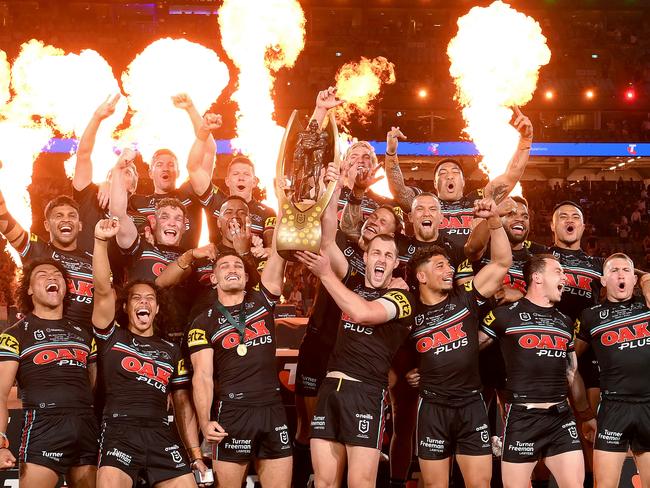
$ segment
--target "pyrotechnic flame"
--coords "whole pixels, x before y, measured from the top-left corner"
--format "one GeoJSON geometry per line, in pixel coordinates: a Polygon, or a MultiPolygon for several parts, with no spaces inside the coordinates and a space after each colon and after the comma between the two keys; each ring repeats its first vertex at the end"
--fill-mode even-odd
{"type": "MultiPolygon", "coordinates": [[[[13,120],[23,120],[34,115],[42,117],[64,136],[79,138],[97,106],[109,95],[119,93],[119,87],[109,64],[94,50],[84,50],[80,54],[66,53],[62,50],[36,40],[32,40],[22,45],[20,54],[13,64],[12,86],[16,95],[11,103],[9,118],[13,120]]],[[[113,141],[112,133],[123,119],[126,112],[126,101],[120,100],[114,114],[103,123],[97,134],[94,152],[93,181],[104,180],[108,169],[115,163],[112,154],[113,141]]],[[[75,156],[65,163],[69,175],[73,175],[75,156]]]]}
{"type": "Polygon", "coordinates": [[[465,131],[474,142],[483,156],[482,169],[492,176],[501,175],[516,149],[519,137],[517,132],[509,123],[513,113],[509,107],[516,104],[521,106],[531,100],[536,87],[540,67],[549,63],[551,54],[540,26],[534,19],[519,12],[501,1],[496,1],[488,7],[474,7],[464,16],[458,19],[458,32],[448,45],[447,53],[451,61],[450,72],[457,86],[456,98],[463,108],[462,113],[467,125],[465,131]]]}
{"type": "Polygon", "coordinates": [[[0,107],[4,106],[10,98],[10,93],[9,89],[10,83],[10,65],[7,59],[6,53],[0,49],[0,107]]]}
{"type": "Polygon", "coordinates": [[[199,113],[203,114],[217,99],[229,81],[228,68],[223,64],[214,51],[203,46],[183,39],[166,38],[155,41],[142,51],[130,64],[122,76],[123,88],[128,97],[129,105],[133,113],[129,128],[120,133],[121,145],[135,144],[147,163],[157,149],[166,148],[172,150],[178,156],[181,179],[186,176],[185,161],[195,137],[192,125],[186,112],[174,106],[171,97],[181,93],[187,93],[191,98],[199,113]]]}
{"type": "Polygon", "coordinates": [[[284,67],[292,67],[304,46],[305,20],[303,10],[297,0],[263,0],[253,1],[225,0],[219,11],[219,23],[223,48],[239,69],[238,88],[231,97],[240,106],[237,115],[237,137],[233,142],[234,147],[253,161],[260,183],[266,190],[266,203],[272,205],[276,202],[273,186],[275,174],[275,165],[284,130],[273,121],[275,107],[271,96],[275,72],[284,67]]]}
{"type": "Polygon", "coordinates": [[[373,111],[371,104],[379,95],[383,84],[395,84],[395,77],[394,64],[390,62],[384,57],[377,57],[373,59],[362,57],[360,61],[347,63],[338,70],[336,77],[337,96],[347,102],[336,109],[337,120],[344,125],[348,125],[352,117],[356,117],[359,122],[365,124],[369,122],[368,117],[373,111]]]}

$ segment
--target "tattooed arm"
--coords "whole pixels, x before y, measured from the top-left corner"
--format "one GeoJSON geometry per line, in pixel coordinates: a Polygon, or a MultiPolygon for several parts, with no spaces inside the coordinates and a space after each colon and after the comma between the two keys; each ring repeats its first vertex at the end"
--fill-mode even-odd
{"type": "Polygon", "coordinates": [[[492,180],[487,184],[484,190],[484,197],[493,199],[498,204],[510,193],[523,174],[530,155],[533,135],[533,126],[529,119],[515,105],[514,110],[516,118],[513,124],[520,133],[520,138],[517,150],[506,168],[505,172],[492,180]]]}
{"type": "Polygon", "coordinates": [[[398,127],[392,127],[387,136],[386,155],[384,160],[385,170],[388,182],[389,188],[395,200],[404,211],[410,211],[412,202],[416,195],[415,189],[406,186],[399,164],[397,155],[398,139],[403,139],[407,138],[402,133],[398,127]]]}
{"type": "Polygon", "coordinates": [[[356,196],[353,191],[344,207],[340,224],[340,229],[347,237],[349,239],[356,242],[360,238],[361,232],[361,226],[363,225],[361,207],[361,198],[356,196]]]}

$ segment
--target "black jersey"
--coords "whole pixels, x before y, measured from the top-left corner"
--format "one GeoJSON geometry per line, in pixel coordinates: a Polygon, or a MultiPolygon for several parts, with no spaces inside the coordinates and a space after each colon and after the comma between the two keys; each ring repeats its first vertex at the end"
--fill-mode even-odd
{"type": "Polygon", "coordinates": [[[94,329],[97,345],[99,372],[105,391],[104,417],[122,416],[157,419],[167,419],[167,400],[169,391],[186,386],[190,381],[179,346],[153,335],[148,337],[137,335],[114,322],[108,329],[94,329]]]}
{"type": "MultiPolygon", "coordinates": [[[[332,346],[336,340],[337,331],[341,315],[340,309],[325,287],[319,281],[317,288],[314,305],[309,316],[307,327],[307,333],[317,333],[321,334],[323,343],[332,346]]],[[[365,277],[365,264],[363,260],[363,252],[356,243],[348,240],[342,232],[338,231],[336,237],[336,243],[348,261],[348,273],[342,280],[346,285],[349,281],[353,280],[357,281],[365,277]]]]}
{"type": "Polygon", "coordinates": [[[486,334],[499,341],[506,368],[506,391],[509,401],[513,403],[558,402],[566,399],[568,388],[566,376],[567,366],[567,353],[573,351],[574,345],[573,322],[555,307],[541,307],[532,303],[525,297],[512,304],[496,308],[484,318],[481,328],[486,334]]]}
{"type": "MultiPolygon", "coordinates": [[[[512,250],[512,264],[508,270],[503,283],[504,285],[518,289],[525,294],[526,292],[526,285],[523,274],[523,267],[532,255],[544,253],[548,252],[548,247],[526,240],[523,244],[523,249],[512,250]]],[[[456,279],[460,279],[474,276],[491,261],[490,246],[479,260],[470,263],[466,260],[457,268],[456,279]]]]}
{"type": "Polygon", "coordinates": [[[412,326],[415,301],[413,297],[409,292],[399,289],[378,289],[366,287],[364,277],[359,277],[355,284],[349,283],[348,287],[361,297],[367,300],[385,299],[391,302],[396,307],[396,318],[386,323],[373,326],[365,326],[353,322],[347,314],[342,314],[336,342],[328,366],[328,371],[340,371],[356,379],[378,387],[385,388],[388,383],[388,374],[393,357],[399,348],[407,338],[412,326]]]}
{"type": "Polygon", "coordinates": [[[181,201],[185,207],[186,211],[186,230],[182,238],[180,245],[183,249],[197,248],[199,241],[202,223],[202,210],[200,199],[205,198],[205,194],[200,196],[196,196],[188,180],[178,188],[170,192],[162,194],[141,195],[137,194],[131,196],[129,200],[129,207],[131,212],[133,212],[132,218],[140,234],[144,233],[144,228],[149,225],[148,216],[155,214],[156,203],[160,200],[166,198],[175,198],[181,201]]]}
{"type": "Polygon", "coordinates": [[[22,248],[17,249],[24,263],[34,259],[49,258],[58,262],[66,269],[68,292],[66,296],[67,303],[65,309],[67,318],[86,328],[90,329],[93,304],[92,254],[83,250],[65,251],[61,250],[50,243],[42,241],[34,234],[30,234],[22,248]]]}
{"type": "Polygon", "coordinates": [[[24,408],[53,408],[57,407],[80,408],[91,408],[93,403],[92,392],[87,367],[96,360],[95,342],[90,332],[65,318],[57,320],[45,320],[30,313],[0,335],[0,361],[15,361],[19,363],[17,377],[24,408]]]}
{"type": "MultiPolygon", "coordinates": [[[[251,233],[262,238],[264,232],[268,230],[272,231],[275,227],[276,221],[276,211],[253,198],[247,203],[251,225],[251,233]]],[[[218,229],[216,222],[220,215],[220,209],[224,202],[229,195],[214,185],[213,185],[210,191],[200,199],[201,204],[207,210],[211,242],[219,242],[220,238],[218,229]]]]}
{"type": "MultiPolygon", "coordinates": [[[[388,205],[393,206],[395,210],[401,214],[401,210],[392,199],[382,196],[371,191],[367,191],[362,198],[360,206],[362,217],[364,221],[378,208],[382,205],[388,205]]],[[[344,207],[347,203],[352,191],[349,187],[344,187],[341,191],[339,196],[337,208],[338,210],[337,216],[339,221],[341,220],[344,207]]]]}
{"type": "Polygon", "coordinates": [[[408,265],[418,249],[429,247],[434,245],[440,247],[446,251],[449,257],[450,263],[456,270],[464,258],[464,254],[462,249],[455,248],[452,243],[447,237],[440,234],[436,240],[432,242],[426,242],[420,241],[413,237],[399,234],[396,239],[400,264],[398,268],[393,275],[401,277],[409,284],[412,292],[416,293],[418,284],[408,265]]]}
{"type": "Polygon", "coordinates": [[[606,302],[584,310],[576,324],[577,333],[579,338],[591,344],[599,363],[600,375],[600,389],[606,395],[633,399],[637,401],[650,399],[650,385],[648,381],[646,368],[650,365],[650,332],[648,325],[650,318],[650,310],[643,299],[633,298],[623,302],[606,302]]]}
{"type": "MultiPolygon", "coordinates": [[[[215,306],[203,312],[194,320],[187,333],[187,343],[190,354],[211,347],[214,353],[214,371],[215,383],[218,387],[220,400],[234,399],[247,400],[254,402],[275,402],[279,397],[279,384],[275,363],[276,359],[275,326],[273,311],[278,298],[260,285],[260,291],[252,290],[247,292],[243,301],[246,326],[244,340],[247,349],[244,357],[237,354],[237,347],[240,343],[240,333],[215,306]]],[[[226,307],[235,321],[239,321],[241,304],[226,307]]]]}
{"type": "Polygon", "coordinates": [[[446,299],[435,305],[426,305],[418,301],[413,330],[410,335],[419,357],[420,389],[444,398],[464,398],[473,396],[481,390],[478,359],[479,355],[478,333],[480,318],[480,307],[485,302],[485,298],[481,296],[470,281],[453,290],[446,299]]]}
{"type": "Polygon", "coordinates": [[[474,203],[483,198],[483,189],[479,189],[471,192],[456,201],[450,201],[440,200],[441,211],[444,216],[439,226],[440,233],[448,238],[452,243],[454,248],[462,250],[471,232],[472,224],[474,213],[474,203]]]}
{"type": "Polygon", "coordinates": [[[582,310],[597,303],[602,287],[600,280],[603,274],[604,258],[589,256],[582,250],[568,250],[554,246],[548,249],[559,261],[563,268],[567,281],[564,287],[561,300],[557,308],[574,320],[578,318],[582,310]]]}

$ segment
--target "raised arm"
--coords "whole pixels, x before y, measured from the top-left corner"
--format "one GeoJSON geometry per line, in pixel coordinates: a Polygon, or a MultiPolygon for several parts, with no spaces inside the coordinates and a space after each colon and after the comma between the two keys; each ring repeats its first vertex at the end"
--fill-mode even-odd
{"type": "Polygon", "coordinates": [[[112,285],[112,280],[108,252],[108,241],[118,233],[120,226],[119,220],[113,218],[98,221],[95,227],[95,237],[92,263],[93,269],[93,279],[94,291],[92,321],[93,325],[99,329],[104,329],[109,327],[112,323],[115,317],[115,297],[112,285]]]}
{"type": "Polygon", "coordinates": [[[331,86],[328,89],[320,91],[316,98],[315,108],[310,120],[315,120],[318,124],[320,128],[327,114],[328,110],[346,102],[337,98],[336,95],[336,88],[331,86]]]}
{"type": "Polygon", "coordinates": [[[176,285],[188,277],[191,273],[193,265],[196,260],[202,259],[215,260],[217,253],[216,246],[211,243],[208,245],[186,251],[182,254],[173,262],[166,266],[162,273],[156,278],[155,283],[159,288],[164,288],[176,285]]]}
{"type": "MultiPolygon", "coordinates": [[[[272,240],[271,251],[265,265],[260,279],[263,286],[272,294],[277,296],[281,295],[284,279],[284,274],[286,262],[277,252],[277,238],[278,226],[276,226],[274,231],[272,240]]],[[[282,209],[278,208],[278,219],[282,219],[282,209]]]]}
{"type": "Polygon", "coordinates": [[[220,128],[222,124],[222,120],[221,115],[211,113],[207,113],[203,118],[199,117],[199,124],[195,126],[195,140],[191,148],[188,156],[187,167],[191,186],[197,195],[203,195],[210,187],[214,169],[214,165],[216,153],[216,144],[212,135],[212,131],[220,128]]]}
{"type": "Polygon", "coordinates": [[[406,186],[399,164],[397,153],[398,143],[398,139],[406,139],[406,136],[400,131],[399,127],[391,127],[391,129],[387,134],[386,151],[384,163],[386,176],[387,176],[389,188],[395,200],[402,209],[406,211],[410,211],[412,203],[416,195],[415,191],[411,188],[406,186]]]}
{"type": "Polygon", "coordinates": [[[119,93],[113,96],[108,96],[104,102],[98,107],[94,113],[80,138],[76,154],[76,163],[72,183],[75,190],[81,191],[89,185],[92,181],[92,163],[91,158],[96,138],[97,133],[102,122],[113,114],[120,97],[119,93]]]}
{"type": "Polygon", "coordinates": [[[372,326],[386,323],[397,316],[397,311],[394,304],[383,298],[370,301],[366,300],[346,287],[336,275],[330,265],[329,259],[322,251],[319,255],[309,252],[298,252],[296,256],[314,275],[318,277],[337,304],[343,313],[347,314],[353,322],[366,326],[372,326]]]}
{"type": "Polygon", "coordinates": [[[357,241],[361,235],[361,228],[363,224],[363,219],[361,205],[363,197],[371,186],[384,176],[377,177],[376,174],[381,165],[378,164],[366,172],[360,172],[352,165],[348,167],[348,179],[352,179],[353,183],[352,190],[344,207],[341,219],[340,226],[341,231],[351,240],[357,241]]]}
{"type": "Polygon", "coordinates": [[[494,295],[497,290],[501,288],[505,276],[512,263],[512,253],[508,238],[499,216],[497,206],[493,199],[483,199],[475,203],[475,217],[486,219],[490,234],[490,248],[491,258],[490,262],[477,273],[474,279],[474,286],[481,295],[488,298],[494,295]]]}
{"type": "Polygon", "coordinates": [[[338,225],[337,211],[342,185],[341,173],[337,170],[333,164],[329,164],[325,178],[325,181],[337,180],[337,185],[321,219],[321,228],[322,232],[321,239],[321,249],[329,258],[332,268],[337,276],[341,279],[347,274],[349,265],[346,258],[336,243],[336,236],[338,225]]]}
{"type": "Polygon", "coordinates": [[[137,229],[134,223],[127,213],[128,199],[129,198],[124,175],[127,168],[132,165],[136,154],[132,149],[125,148],[122,152],[112,172],[111,187],[110,189],[111,193],[109,207],[111,216],[116,217],[119,221],[119,231],[116,236],[116,241],[120,248],[127,249],[131,247],[137,239],[138,235],[137,229]]]}
{"type": "MultiPolygon", "coordinates": [[[[14,360],[9,360],[0,362],[0,432],[5,433],[7,432],[9,414],[8,405],[8,400],[11,389],[15,381],[18,372],[19,362],[17,358],[14,360]]],[[[6,469],[14,467],[16,460],[10,450],[3,446],[9,442],[4,438],[0,436],[0,470],[6,469]]]]}
{"type": "MultiPolygon", "coordinates": [[[[1,191],[0,192],[0,232],[7,240],[12,247],[20,252],[24,249],[29,239],[29,235],[8,211],[5,199],[1,191]]],[[[2,163],[0,161],[0,168],[2,167],[2,163]]],[[[5,174],[1,177],[7,177],[5,174]]]]}
{"type": "MultiPolygon", "coordinates": [[[[479,260],[483,255],[487,249],[490,236],[490,232],[488,224],[485,219],[475,218],[472,222],[477,224],[475,224],[464,246],[464,252],[469,261],[472,262],[479,260]]],[[[516,205],[512,199],[507,198],[497,205],[500,217],[506,216],[513,210],[516,205]]]]}
{"type": "Polygon", "coordinates": [[[513,108],[516,117],[512,125],[520,132],[520,138],[517,150],[508,164],[504,173],[491,180],[486,186],[484,190],[484,196],[495,200],[498,205],[512,190],[523,174],[530,155],[533,137],[533,127],[531,122],[521,111],[516,105],[513,108]]]}

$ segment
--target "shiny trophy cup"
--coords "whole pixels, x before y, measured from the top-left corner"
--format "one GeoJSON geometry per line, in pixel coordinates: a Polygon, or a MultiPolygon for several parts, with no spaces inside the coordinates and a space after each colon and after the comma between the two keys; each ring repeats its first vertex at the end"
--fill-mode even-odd
{"type": "Polygon", "coordinates": [[[276,176],[276,192],[282,215],[277,222],[277,236],[276,245],[278,254],[288,260],[296,261],[294,255],[296,251],[304,251],[319,252],[321,241],[321,216],[329,203],[336,185],[336,181],[329,182],[324,188],[322,179],[330,162],[340,165],[340,157],[338,147],[338,133],[333,112],[329,112],[323,123],[323,127],[319,128],[316,121],[311,121],[306,128],[300,121],[299,112],[294,109],[284,134],[277,162],[276,176]]]}

